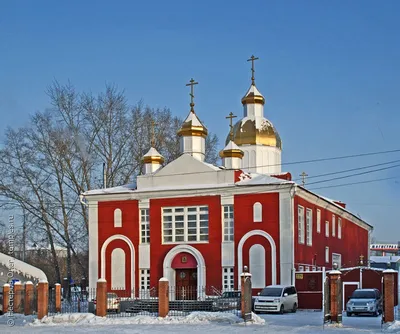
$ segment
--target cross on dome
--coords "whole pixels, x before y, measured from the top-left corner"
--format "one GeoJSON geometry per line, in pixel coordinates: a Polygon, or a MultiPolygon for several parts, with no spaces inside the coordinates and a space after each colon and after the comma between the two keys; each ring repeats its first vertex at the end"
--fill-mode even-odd
{"type": "Polygon", "coordinates": [[[198,83],[199,82],[194,82],[196,81],[192,78],[191,77],[190,83],[186,84],[186,86],[191,86],[191,91],[189,95],[190,95],[191,99],[190,107],[191,107],[190,111],[194,113],[194,85],[197,85],[198,83]]]}
{"type": "Polygon", "coordinates": [[[230,112],[229,116],[226,117],[226,119],[230,119],[230,140],[233,140],[233,118],[235,118],[238,116],[233,116],[235,115],[231,112],[230,112]]]}
{"type": "Polygon", "coordinates": [[[252,85],[255,85],[255,79],[254,75],[255,71],[254,66],[254,61],[259,59],[259,58],[254,56],[253,54],[247,61],[251,61],[252,63],[251,72],[252,70],[252,75],[251,79],[252,81],[252,85]]]}

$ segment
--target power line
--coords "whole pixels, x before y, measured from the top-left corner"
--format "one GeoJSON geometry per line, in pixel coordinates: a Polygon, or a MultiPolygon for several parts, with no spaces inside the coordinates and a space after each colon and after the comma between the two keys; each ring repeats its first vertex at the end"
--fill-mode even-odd
{"type": "Polygon", "coordinates": [[[400,177],[386,177],[388,178],[383,178],[371,180],[361,181],[357,182],[347,183],[335,185],[319,187],[316,187],[308,189],[309,190],[325,189],[330,188],[341,187],[353,185],[370,183],[374,182],[378,182],[387,180],[392,179],[397,179],[400,177]]]}

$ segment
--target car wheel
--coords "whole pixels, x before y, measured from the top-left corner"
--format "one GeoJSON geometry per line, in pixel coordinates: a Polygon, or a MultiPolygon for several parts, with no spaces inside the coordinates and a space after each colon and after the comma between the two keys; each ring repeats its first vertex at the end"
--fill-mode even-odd
{"type": "Polygon", "coordinates": [[[296,313],[297,309],[297,305],[295,302],[292,309],[292,313],[296,313]]]}
{"type": "Polygon", "coordinates": [[[351,312],[347,312],[347,316],[350,317],[352,316],[352,313],[351,312]]]}
{"type": "Polygon", "coordinates": [[[280,314],[283,314],[284,312],[284,307],[285,306],[281,305],[280,310],[280,314]]]}

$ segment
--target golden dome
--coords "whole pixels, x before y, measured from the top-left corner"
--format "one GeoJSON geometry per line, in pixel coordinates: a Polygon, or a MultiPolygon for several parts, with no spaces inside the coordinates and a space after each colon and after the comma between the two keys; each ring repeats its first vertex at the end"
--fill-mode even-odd
{"type": "Polygon", "coordinates": [[[160,164],[160,165],[164,163],[164,158],[155,148],[151,147],[148,152],[144,155],[142,159],[143,163],[148,164],[160,164]]]}
{"type": "Polygon", "coordinates": [[[235,143],[230,140],[229,142],[224,149],[220,151],[219,155],[222,159],[225,158],[238,158],[242,159],[244,155],[244,153],[235,143]]]}
{"type": "Polygon", "coordinates": [[[259,91],[255,85],[256,84],[252,84],[241,101],[243,105],[250,104],[259,104],[264,105],[265,103],[265,99],[261,93],[259,91]]]}
{"type": "Polygon", "coordinates": [[[180,136],[201,136],[204,138],[207,136],[208,132],[207,128],[205,127],[194,112],[190,111],[188,116],[177,133],[180,136]]]}
{"type": "MultiPolygon", "coordinates": [[[[279,134],[270,121],[263,117],[256,117],[255,119],[247,117],[245,117],[234,125],[233,132],[233,142],[239,146],[246,145],[262,145],[276,147],[282,150],[282,143],[279,134]]],[[[226,140],[226,144],[228,144],[230,140],[230,135],[228,135],[226,140]]]]}

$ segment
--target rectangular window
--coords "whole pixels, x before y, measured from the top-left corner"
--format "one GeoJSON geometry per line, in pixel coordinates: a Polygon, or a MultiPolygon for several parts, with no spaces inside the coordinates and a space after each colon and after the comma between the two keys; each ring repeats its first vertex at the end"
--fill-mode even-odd
{"type": "Polygon", "coordinates": [[[306,212],[306,241],[307,245],[312,245],[312,211],[311,209],[307,209],[306,212]]]}
{"type": "Polygon", "coordinates": [[[329,263],[329,247],[325,247],[325,262],[328,263],[329,263]]]}
{"type": "Polygon", "coordinates": [[[335,263],[337,264],[337,268],[340,269],[341,267],[341,254],[336,253],[332,253],[332,267],[335,263]]]}
{"type": "Polygon", "coordinates": [[[199,207],[176,207],[164,208],[162,209],[163,229],[163,243],[178,242],[195,242],[208,241],[208,227],[209,223],[208,206],[201,206],[199,207]]]}
{"type": "Polygon", "coordinates": [[[142,291],[146,291],[150,290],[150,269],[140,269],[140,287],[142,291]]]}
{"type": "Polygon", "coordinates": [[[326,221],[325,224],[325,236],[328,237],[329,237],[329,221],[326,221]]]}
{"type": "Polygon", "coordinates": [[[150,226],[149,213],[149,209],[142,209],[140,210],[141,216],[141,243],[149,243],[150,241],[150,226]]]}
{"type": "Polygon", "coordinates": [[[304,209],[302,206],[298,206],[298,243],[300,244],[304,244],[305,240],[304,231],[304,209]]]}
{"type": "Polygon", "coordinates": [[[332,215],[332,236],[335,237],[336,235],[336,224],[335,215],[332,215]]]}
{"type": "Polygon", "coordinates": [[[341,239],[342,237],[342,220],[339,216],[338,221],[338,238],[341,239]]]}
{"type": "Polygon", "coordinates": [[[320,209],[317,209],[317,233],[320,233],[321,231],[321,213],[320,209]]]}
{"type": "Polygon", "coordinates": [[[223,274],[222,272],[223,280],[223,290],[225,291],[229,291],[234,290],[234,268],[232,267],[223,267],[223,274]]]}
{"type": "Polygon", "coordinates": [[[223,208],[223,219],[224,237],[223,241],[233,241],[234,239],[234,218],[233,205],[224,205],[223,208]]]}

